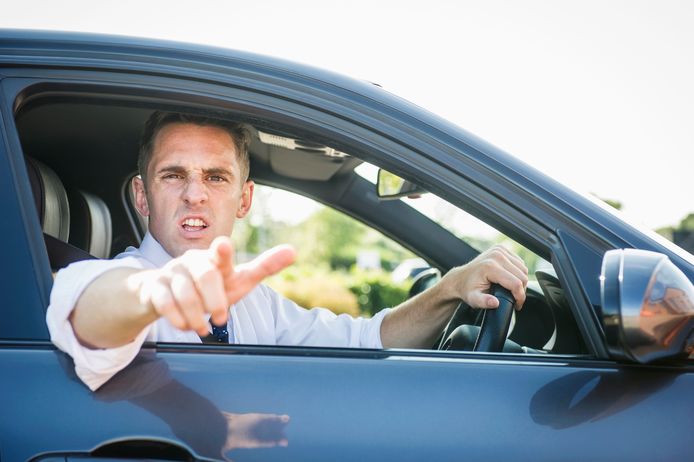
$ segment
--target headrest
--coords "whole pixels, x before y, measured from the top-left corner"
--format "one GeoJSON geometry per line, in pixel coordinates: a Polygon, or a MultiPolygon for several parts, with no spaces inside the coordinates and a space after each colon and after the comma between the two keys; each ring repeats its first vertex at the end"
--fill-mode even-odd
{"type": "Polygon", "coordinates": [[[66,191],[56,173],[46,165],[32,158],[26,157],[26,164],[33,193],[43,232],[66,242],[69,238],[70,224],[70,213],[66,191]]]}
{"type": "Polygon", "coordinates": [[[69,243],[86,251],[98,258],[109,258],[112,238],[112,226],[110,212],[104,201],[96,195],[80,190],[68,192],[71,216],[70,238],[69,243]]]}

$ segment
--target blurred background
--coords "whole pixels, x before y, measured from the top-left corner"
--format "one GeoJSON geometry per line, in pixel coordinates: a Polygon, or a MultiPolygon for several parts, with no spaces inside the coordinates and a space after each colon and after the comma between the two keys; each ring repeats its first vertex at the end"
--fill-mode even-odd
{"type": "MultiPolygon", "coordinates": [[[[3,4],[0,27],[81,31],[148,37],[221,46],[284,58],[370,81],[457,124],[577,190],[591,194],[621,210],[631,220],[655,231],[694,253],[694,109],[694,3],[686,1],[552,1],[548,0],[412,1],[210,1],[29,1],[3,4]]],[[[405,297],[412,277],[427,264],[374,231],[334,211],[282,191],[258,188],[251,215],[234,233],[241,253],[250,256],[278,242],[292,242],[300,251],[299,263],[269,283],[304,306],[328,306],[336,311],[368,315],[378,308],[394,305],[405,297]]],[[[537,258],[481,224],[467,225],[468,235],[480,249],[502,241],[524,255],[528,264],[537,265],[537,258]]],[[[433,204],[428,213],[450,216],[445,204],[433,204]]]]}

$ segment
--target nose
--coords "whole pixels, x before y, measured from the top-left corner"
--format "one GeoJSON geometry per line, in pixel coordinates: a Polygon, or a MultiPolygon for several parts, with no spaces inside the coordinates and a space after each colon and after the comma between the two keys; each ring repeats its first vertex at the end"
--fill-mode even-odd
{"type": "Polygon", "coordinates": [[[189,177],[186,182],[182,192],[182,199],[189,205],[199,205],[205,203],[208,197],[206,188],[202,180],[198,178],[189,177]]]}

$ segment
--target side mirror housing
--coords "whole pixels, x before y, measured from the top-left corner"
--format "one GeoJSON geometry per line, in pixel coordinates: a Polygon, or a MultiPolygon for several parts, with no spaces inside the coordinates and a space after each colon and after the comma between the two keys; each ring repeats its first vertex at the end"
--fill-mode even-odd
{"type": "Polygon", "coordinates": [[[694,349],[694,284],[664,254],[634,249],[608,250],[603,259],[601,277],[601,292],[604,330],[610,353],[616,358],[646,363],[660,359],[689,355],[694,349]]]}

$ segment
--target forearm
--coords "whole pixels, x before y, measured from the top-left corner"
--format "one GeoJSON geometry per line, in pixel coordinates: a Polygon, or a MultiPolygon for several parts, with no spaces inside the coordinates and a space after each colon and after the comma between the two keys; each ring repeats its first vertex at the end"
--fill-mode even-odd
{"type": "Polygon", "coordinates": [[[384,317],[381,327],[381,340],[384,348],[430,348],[452,315],[455,308],[461,301],[446,284],[439,283],[435,286],[407,300],[398,306],[384,317]]]}
{"type": "Polygon", "coordinates": [[[158,315],[149,303],[143,301],[140,295],[140,288],[144,279],[150,271],[145,271],[128,268],[120,268],[106,272],[90,283],[79,298],[69,318],[76,336],[81,343],[92,348],[115,348],[129,343],[147,326],[157,319],[158,315]]]}
{"type": "Polygon", "coordinates": [[[452,315],[455,307],[463,301],[474,308],[494,309],[499,306],[499,300],[488,292],[492,283],[497,283],[511,291],[516,302],[516,309],[520,309],[525,300],[525,288],[527,284],[527,268],[521,259],[501,246],[496,246],[481,254],[465,265],[451,269],[437,285],[408,300],[384,317],[381,327],[381,340],[384,348],[430,348],[432,344],[452,315]]]}

